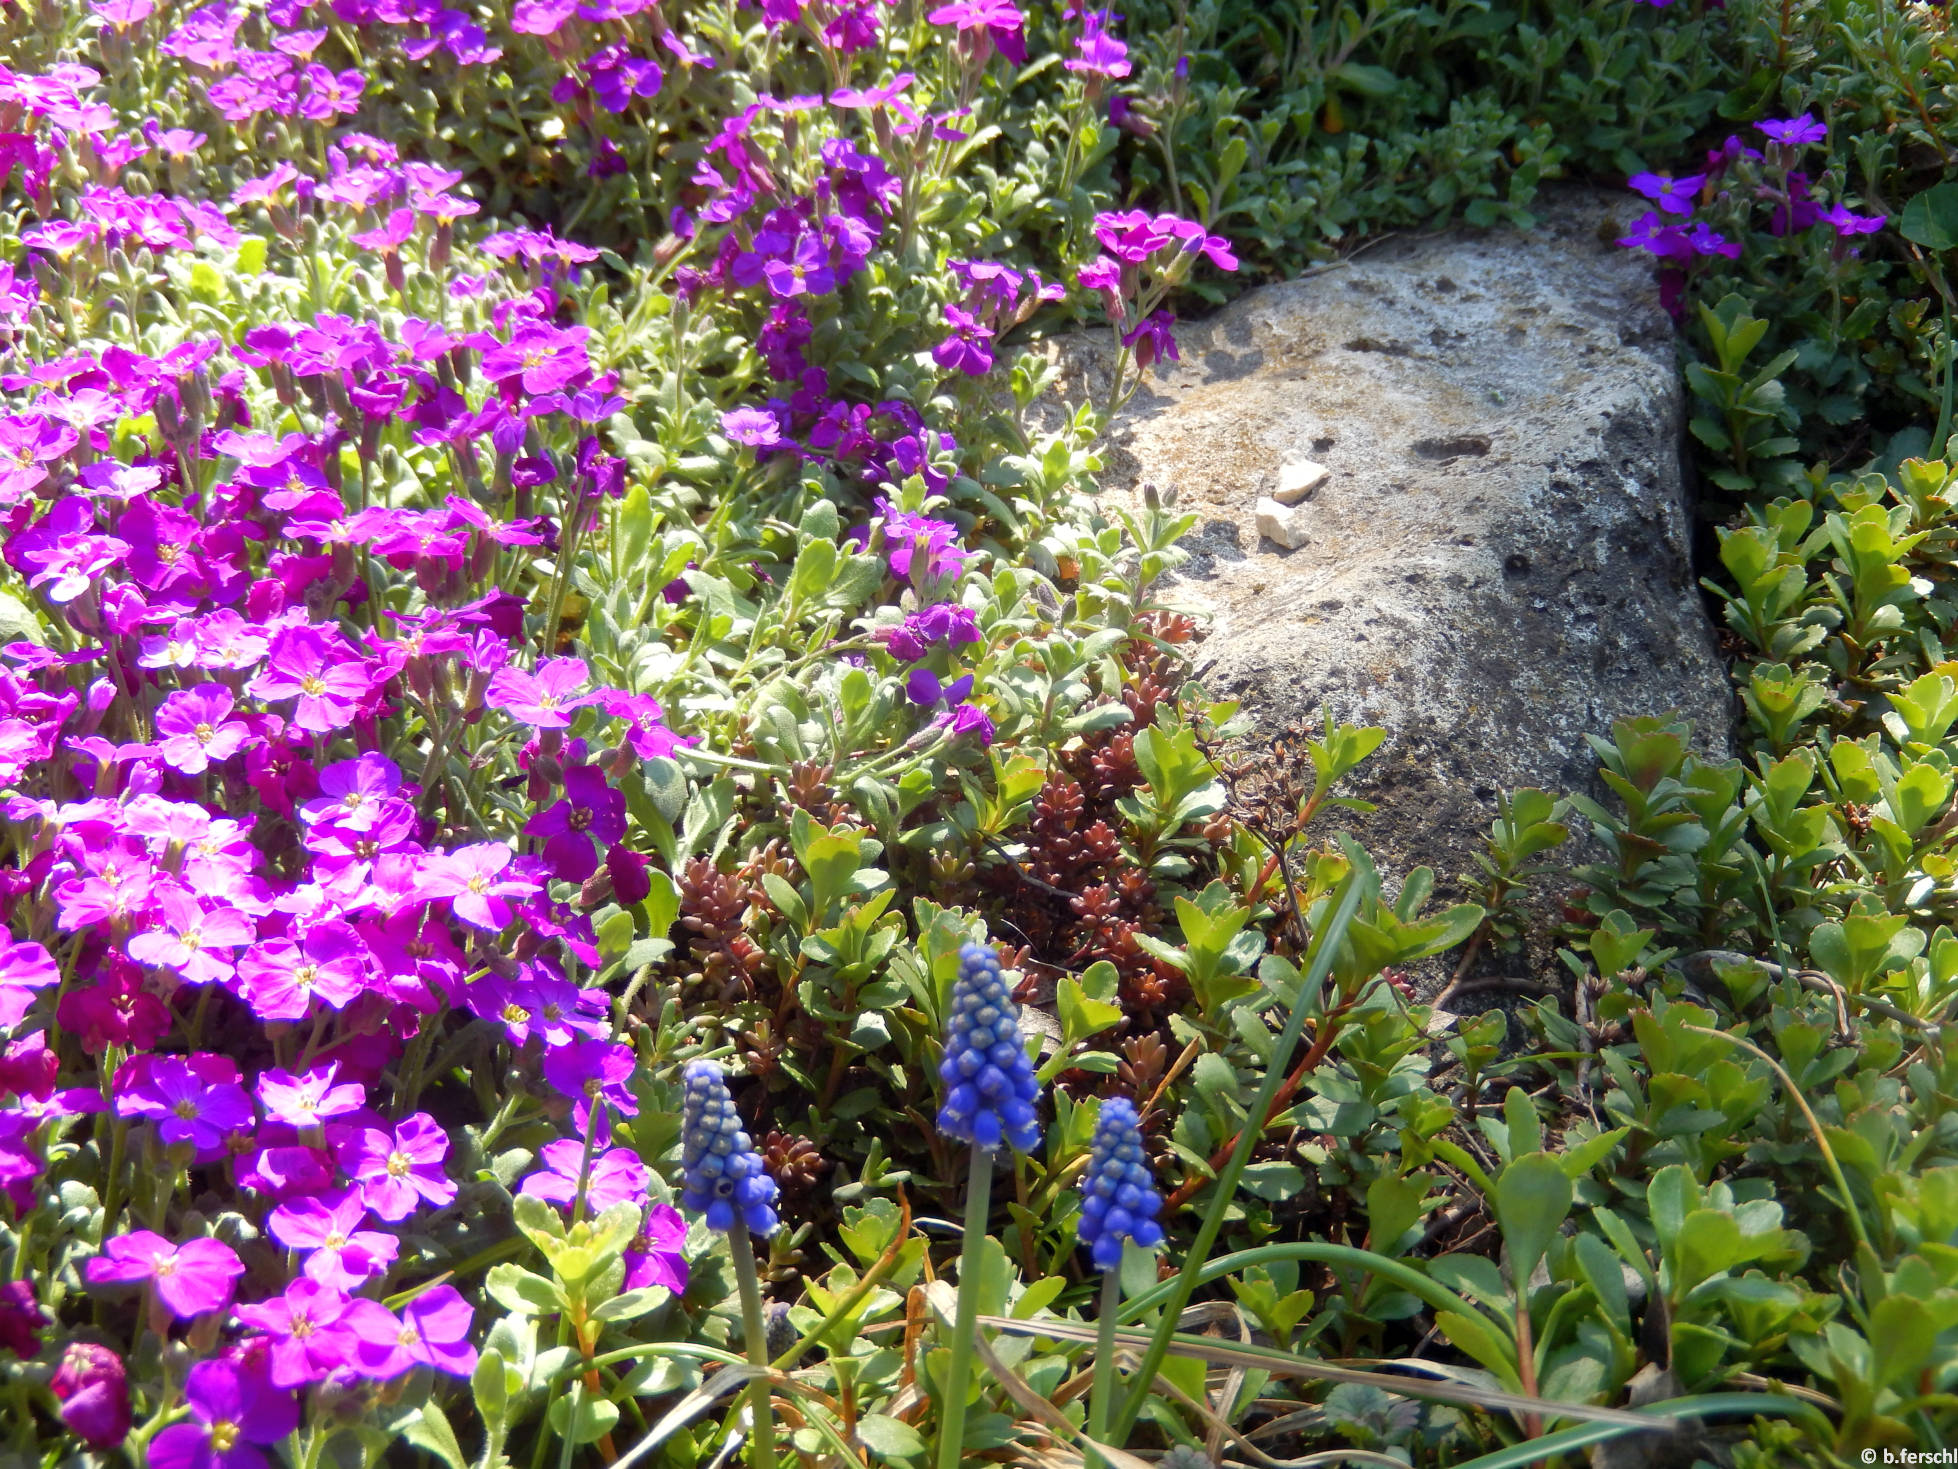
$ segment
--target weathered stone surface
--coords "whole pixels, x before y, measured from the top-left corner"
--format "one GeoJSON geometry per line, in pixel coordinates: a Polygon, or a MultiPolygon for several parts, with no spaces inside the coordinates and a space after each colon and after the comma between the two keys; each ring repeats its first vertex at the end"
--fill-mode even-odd
{"type": "MultiPolygon", "coordinates": [[[[1343,720],[1385,724],[1391,740],[1369,763],[1359,792],[1383,804],[1355,829],[1392,868],[1430,861],[1444,881],[1468,869],[1501,788],[1593,789],[1594,762],[1583,738],[1622,716],[1680,711],[1695,722],[1702,748],[1726,749],[1733,700],[1690,558],[1690,515],[1680,467],[1682,401],[1671,328],[1641,257],[1602,242],[1603,199],[1581,192],[1553,202],[1536,232],[1465,233],[1389,243],[1331,271],[1251,292],[1211,319],[1181,329],[1182,364],[1144,387],[1115,428],[1105,483],[1116,495],[1153,481],[1203,516],[1175,597],[1210,616],[1214,629],[1200,656],[1212,691],[1241,697],[1270,735],[1317,725],[1323,705],[1343,720]],[[1309,455],[1331,475],[1297,514],[1308,537],[1288,552],[1263,535],[1256,511],[1287,465],[1309,455]]],[[[1098,349],[1084,377],[1107,370],[1098,349]]]]}

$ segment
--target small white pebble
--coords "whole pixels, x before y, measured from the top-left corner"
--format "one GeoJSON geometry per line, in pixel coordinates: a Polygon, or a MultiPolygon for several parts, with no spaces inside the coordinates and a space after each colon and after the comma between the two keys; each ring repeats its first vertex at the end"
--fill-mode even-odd
{"type": "Polygon", "coordinates": [[[1281,467],[1273,498],[1283,505],[1295,505],[1313,494],[1329,477],[1331,471],[1316,462],[1301,460],[1287,463],[1281,467]]]}
{"type": "Polygon", "coordinates": [[[1261,536],[1288,550],[1295,549],[1307,543],[1306,516],[1301,508],[1287,505],[1272,497],[1262,497],[1257,502],[1255,511],[1256,529],[1261,536]]]}

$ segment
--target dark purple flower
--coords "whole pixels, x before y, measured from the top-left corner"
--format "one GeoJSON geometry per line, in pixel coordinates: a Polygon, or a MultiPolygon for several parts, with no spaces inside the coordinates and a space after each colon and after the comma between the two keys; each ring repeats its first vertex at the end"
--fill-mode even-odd
{"type": "Polygon", "coordinates": [[[1161,309],[1152,313],[1122,336],[1121,342],[1132,349],[1138,369],[1145,371],[1158,361],[1179,361],[1180,356],[1173,332],[1174,316],[1167,309],[1161,309]]]}
{"type": "Polygon", "coordinates": [[[525,835],[545,837],[544,859],[561,880],[581,883],[597,870],[598,854],[593,842],[606,846],[623,838],[626,828],[626,807],[624,794],[611,788],[596,767],[585,765],[567,769],[564,780],[565,798],[533,816],[524,829],[525,835]]]}
{"type": "Polygon", "coordinates": [[[995,361],[991,346],[994,332],[971,313],[953,304],[944,308],[947,322],[952,332],[933,349],[933,357],[940,367],[959,370],[969,376],[982,377],[992,370],[995,361]]]}
{"type": "Polygon", "coordinates": [[[542,1068],[545,1081],[564,1097],[574,1099],[573,1119],[580,1130],[588,1130],[591,1102],[601,1100],[622,1116],[635,1116],[640,1108],[629,1086],[637,1066],[630,1047],[595,1038],[579,1037],[546,1050],[542,1068]]]}
{"type": "Polygon", "coordinates": [[[250,1131],[256,1120],[249,1098],[235,1079],[235,1069],[220,1057],[201,1055],[190,1057],[163,1055],[137,1058],[117,1074],[114,1104],[118,1116],[151,1119],[165,1144],[187,1142],[195,1148],[198,1161],[206,1161],[221,1155],[231,1134],[250,1131]]]}
{"type": "Polygon", "coordinates": [[[1676,179],[1666,175],[1647,172],[1631,176],[1628,181],[1628,187],[1654,201],[1661,212],[1673,214],[1687,214],[1691,212],[1696,195],[1705,181],[1705,175],[1691,175],[1676,179]]]}
{"type": "Polygon", "coordinates": [[[1790,147],[1823,141],[1827,135],[1827,126],[1815,120],[1806,111],[1795,118],[1786,120],[1767,120],[1756,125],[1770,140],[1790,147]]]}
{"type": "Polygon", "coordinates": [[[294,1433],[299,1421],[298,1404],[292,1392],[278,1388],[270,1381],[230,1360],[220,1358],[197,1363],[188,1374],[184,1391],[194,1419],[164,1428],[148,1446],[150,1469],[269,1469],[262,1449],[294,1433]]]}
{"type": "Polygon", "coordinates": [[[23,1359],[35,1357],[39,1347],[38,1330],[49,1324],[49,1319],[39,1307],[31,1281],[23,1279],[0,1284],[0,1350],[8,1351],[23,1359]]]}

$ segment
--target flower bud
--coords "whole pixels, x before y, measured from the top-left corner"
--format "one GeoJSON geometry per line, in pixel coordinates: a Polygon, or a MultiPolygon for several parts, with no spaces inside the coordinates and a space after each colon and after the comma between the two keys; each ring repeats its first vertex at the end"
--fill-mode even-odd
{"type": "Polygon", "coordinates": [[[49,1386],[60,1405],[61,1422],[88,1448],[104,1453],[121,1446],[133,1425],[124,1362],[109,1348],[95,1343],[75,1342],[68,1347],[49,1386]]]}
{"type": "Polygon", "coordinates": [[[615,844],[608,851],[605,858],[605,869],[611,880],[613,894],[618,902],[625,907],[633,907],[647,898],[651,890],[649,866],[646,858],[621,844],[615,844]]]}

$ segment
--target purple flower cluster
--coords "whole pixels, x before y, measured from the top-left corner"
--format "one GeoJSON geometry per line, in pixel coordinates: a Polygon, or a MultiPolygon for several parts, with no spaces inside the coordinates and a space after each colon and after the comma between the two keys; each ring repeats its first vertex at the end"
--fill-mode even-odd
{"type": "Polygon", "coordinates": [[[1779,237],[1824,223],[1832,229],[1836,258],[1855,253],[1846,241],[1882,229],[1886,216],[1855,214],[1839,201],[1826,208],[1812,197],[1810,175],[1794,167],[1803,148],[1826,140],[1828,127],[1805,112],[1796,118],[1756,124],[1769,145],[1766,154],[1731,134],[1720,148],[1707,151],[1705,167],[1698,173],[1678,177],[1647,172],[1631,176],[1628,186],[1653,204],[1616,243],[1623,247],[1643,249],[1668,268],[1661,273],[1662,299],[1676,319],[1683,319],[1684,286],[1690,275],[1710,257],[1739,258],[1743,246],[1692,215],[1704,205],[1730,206],[1737,200],[1757,200],[1769,204],[1767,229],[1779,237]],[[1739,189],[1721,187],[1729,172],[1735,172],[1739,189]],[[1744,166],[1749,171],[1744,179],[1736,171],[1744,166]]]}
{"type": "Polygon", "coordinates": [[[1076,274],[1080,286],[1100,293],[1110,321],[1123,345],[1133,352],[1138,368],[1146,371],[1154,362],[1180,360],[1172,330],[1174,317],[1161,303],[1200,255],[1223,271],[1235,271],[1239,264],[1226,239],[1208,232],[1201,224],[1172,215],[1134,210],[1097,214],[1093,231],[1103,253],[1076,274]]]}
{"type": "MultiPolygon", "coordinates": [[[[719,65],[652,0],[521,0],[506,9],[420,0],[90,0],[105,63],[0,75],[0,174],[32,205],[21,263],[0,263],[0,346],[47,340],[55,304],[103,297],[131,260],[239,249],[356,250],[410,310],[315,309],[319,291],[218,334],[145,322],[139,293],[119,340],[74,335],[59,353],[10,350],[0,368],[0,558],[53,640],[0,646],[0,806],[14,843],[0,895],[0,1193],[17,1217],[48,1203],[50,1160],[84,1143],[141,1182],[141,1208],[112,1180],[100,1249],[80,1267],[90,1291],[142,1303],[135,1327],[170,1339],[175,1398],[146,1450],[159,1469],[259,1469],[297,1423],[301,1390],[473,1369],[471,1279],[439,1284],[425,1246],[498,1186],[463,1162],[428,1070],[465,1025],[491,1037],[526,1126],[562,1125],[516,1191],[578,1215],[631,1203],[643,1221],[626,1254],[624,1288],[686,1288],[685,1225],[612,1124],[639,1113],[635,1051],[616,1031],[593,914],[644,902],[655,876],[627,821],[640,766],[688,745],[649,694],[608,684],[526,592],[552,585],[629,477],[605,433],[635,390],[604,362],[576,289],[600,252],[541,228],[481,233],[473,181],[360,129],[387,77],[408,72],[445,86],[514,52],[548,61],[561,122],[597,177],[624,169],[691,72],[719,65]],[[124,117],[104,79],[144,48],[184,79],[184,112],[124,117]],[[224,1217],[189,1201],[225,1194],[224,1217]]],[[[760,97],[713,132],[669,218],[674,305],[741,319],[767,383],[720,419],[742,462],[791,455],[860,488],[876,511],[862,543],[882,554],[907,611],[882,642],[921,721],[986,745],[995,732],[960,661],[985,639],[955,585],[971,556],[954,524],[912,509],[949,490],[960,450],[908,385],[868,398],[824,331],[907,230],[910,181],[970,129],[977,77],[994,56],[1027,62],[1025,19],[1012,0],[959,0],[928,11],[965,68],[965,91],[918,110],[909,72],[813,97],[760,97]]],[[[1139,361],[1175,353],[1161,296],[1199,254],[1235,269],[1225,241],[1173,216],[1105,215],[1097,223],[1111,301],[1139,361]]],[[[1065,289],[1000,261],[953,259],[939,370],[959,378],[990,373],[1002,338],[1065,289]]],[[[775,1195],[726,1095],[689,1073],[688,1202],[767,1234],[775,1195]]],[[[130,1433],[130,1388],[120,1353],[76,1342],[50,1384],[69,1430],[103,1452],[130,1433]]],[[[836,58],[873,48],[885,22],[874,0],[756,0],[766,27],[799,27],[836,58]]],[[[1112,11],[1085,10],[1066,67],[1099,85],[1131,70],[1112,11]]],[[[28,1284],[0,1288],[0,1349],[32,1354],[49,1319],[28,1284]]],[[[1031,1113],[1016,1073],[1008,1092],[974,1080],[1016,1143],[1031,1113]]]]}

